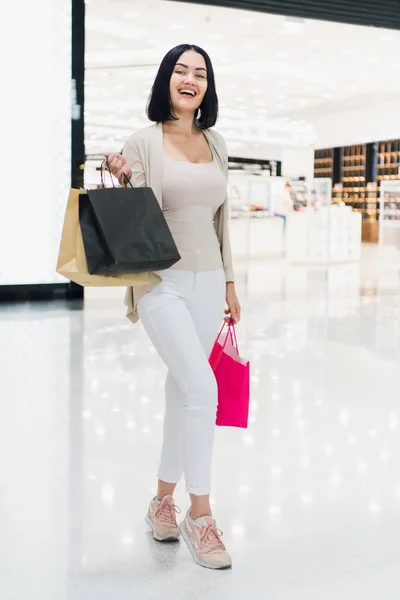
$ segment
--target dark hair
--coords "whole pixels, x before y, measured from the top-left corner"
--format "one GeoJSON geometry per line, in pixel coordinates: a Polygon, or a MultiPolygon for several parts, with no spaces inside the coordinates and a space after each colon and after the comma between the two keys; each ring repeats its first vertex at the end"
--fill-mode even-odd
{"type": "Polygon", "coordinates": [[[161,63],[151,91],[147,108],[147,115],[149,119],[154,122],[161,122],[169,120],[177,120],[176,114],[174,115],[171,103],[170,90],[170,80],[179,57],[186,51],[192,50],[200,54],[204,57],[206,63],[208,87],[202,102],[195,115],[198,126],[202,129],[206,129],[215,125],[218,117],[218,99],[216,91],[214,71],[210,58],[206,51],[195,45],[183,44],[175,47],[166,54],[161,63]]]}

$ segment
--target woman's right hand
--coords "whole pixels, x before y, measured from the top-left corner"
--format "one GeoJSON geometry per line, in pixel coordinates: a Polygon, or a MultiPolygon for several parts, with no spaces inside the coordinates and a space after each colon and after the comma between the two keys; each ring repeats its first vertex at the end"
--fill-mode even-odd
{"type": "Polygon", "coordinates": [[[116,153],[106,154],[104,155],[108,161],[108,167],[110,172],[120,181],[122,177],[123,173],[129,181],[132,177],[132,170],[128,164],[126,159],[123,155],[116,153]]]}

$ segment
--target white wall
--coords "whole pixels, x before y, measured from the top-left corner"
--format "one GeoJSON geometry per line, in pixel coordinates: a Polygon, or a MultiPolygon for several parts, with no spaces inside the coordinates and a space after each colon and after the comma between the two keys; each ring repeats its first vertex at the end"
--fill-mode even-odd
{"type": "Polygon", "coordinates": [[[367,105],[364,101],[362,106],[328,112],[324,115],[315,117],[313,121],[315,125],[317,137],[316,148],[322,148],[364,143],[388,139],[400,138],[400,97],[376,102],[373,96],[367,105]]]}
{"type": "Polygon", "coordinates": [[[235,156],[243,158],[247,158],[271,160],[277,160],[282,161],[282,176],[295,178],[293,177],[306,176],[307,180],[311,180],[313,176],[313,170],[314,152],[313,148],[286,146],[275,144],[247,145],[243,148],[237,149],[231,149],[228,141],[228,148],[230,156],[235,156]]]}
{"type": "Polygon", "coordinates": [[[282,148],[282,175],[289,178],[289,177],[293,178],[301,176],[305,176],[309,182],[313,178],[314,160],[314,149],[302,147],[300,148],[282,148]]]}
{"type": "Polygon", "coordinates": [[[0,285],[62,282],[66,280],[55,273],[55,268],[60,241],[61,229],[70,186],[71,152],[71,2],[66,0],[22,0],[7,3],[0,24],[0,46],[2,57],[2,93],[0,111],[1,143],[0,162],[3,167],[0,197],[1,204],[0,235],[0,285]]]}

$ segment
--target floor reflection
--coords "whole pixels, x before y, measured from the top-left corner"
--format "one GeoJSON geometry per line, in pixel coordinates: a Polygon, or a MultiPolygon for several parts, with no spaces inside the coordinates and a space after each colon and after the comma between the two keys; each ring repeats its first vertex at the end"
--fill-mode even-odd
{"type": "MultiPolygon", "coordinates": [[[[34,309],[2,311],[0,320],[1,346],[2,417],[0,435],[1,580],[6,600],[28,597],[32,600],[77,600],[145,598],[224,599],[241,598],[285,600],[356,598],[395,600],[400,579],[397,568],[400,525],[400,478],[396,459],[400,455],[398,382],[400,374],[400,281],[396,265],[383,267],[374,248],[365,248],[362,263],[321,269],[293,267],[280,261],[261,261],[236,267],[245,316],[238,331],[241,350],[252,361],[252,400],[249,430],[217,430],[212,504],[235,563],[231,573],[215,573],[197,568],[183,544],[164,545],[153,542],[144,522],[145,509],[154,490],[162,427],[164,368],[140,325],[133,327],[125,319],[120,290],[89,291],[84,311],[34,309]]],[[[176,498],[183,510],[188,505],[182,484],[176,498]]]]}

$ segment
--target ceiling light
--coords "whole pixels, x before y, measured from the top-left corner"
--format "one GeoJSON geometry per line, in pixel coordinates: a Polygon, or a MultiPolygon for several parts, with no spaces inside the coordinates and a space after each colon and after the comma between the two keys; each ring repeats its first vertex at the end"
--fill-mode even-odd
{"type": "Polygon", "coordinates": [[[355,85],[350,85],[349,87],[348,85],[348,90],[351,91],[355,91],[357,90],[357,86],[355,85]]]}
{"type": "Polygon", "coordinates": [[[296,17],[286,17],[284,21],[284,29],[287,34],[296,34],[294,35],[300,34],[304,31],[305,23],[304,19],[296,17]]]}
{"type": "Polygon", "coordinates": [[[279,96],[278,94],[278,99],[281,100],[286,100],[287,98],[288,97],[284,94],[280,94],[279,96]]]}
{"type": "Polygon", "coordinates": [[[284,104],[278,104],[277,107],[278,110],[284,110],[286,109],[286,105],[284,104]]]}
{"type": "Polygon", "coordinates": [[[250,42],[245,44],[245,49],[251,51],[259,49],[259,44],[252,42],[250,42]]]}
{"type": "Polygon", "coordinates": [[[120,44],[114,42],[112,43],[108,43],[104,45],[105,49],[110,50],[116,50],[120,48],[120,44]]]}
{"type": "Polygon", "coordinates": [[[253,18],[246,17],[244,18],[240,18],[238,23],[247,24],[249,25],[254,23],[254,19],[253,18]]]}
{"type": "Polygon", "coordinates": [[[258,110],[257,108],[257,113],[260,114],[266,114],[267,112],[267,110],[263,108],[259,108],[258,110]]]}
{"type": "Polygon", "coordinates": [[[255,89],[251,91],[254,93],[252,94],[257,94],[257,95],[265,93],[264,92],[264,90],[260,89],[255,89]]]}
{"type": "Polygon", "coordinates": [[[264,106],[266,105],[266,101],[264,100],[260,100],[262,101],[257,101],[256,104],[258,106],[264,106]]]}

